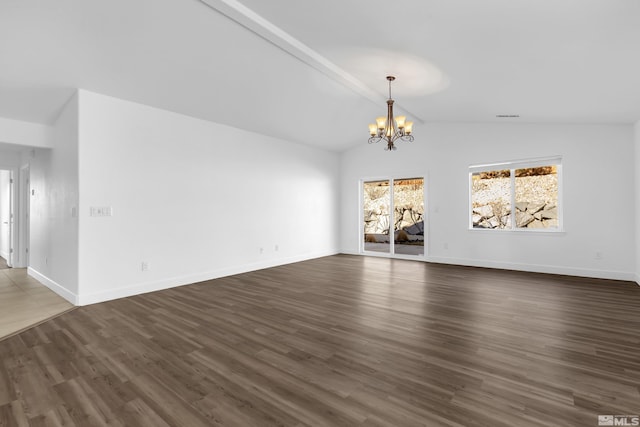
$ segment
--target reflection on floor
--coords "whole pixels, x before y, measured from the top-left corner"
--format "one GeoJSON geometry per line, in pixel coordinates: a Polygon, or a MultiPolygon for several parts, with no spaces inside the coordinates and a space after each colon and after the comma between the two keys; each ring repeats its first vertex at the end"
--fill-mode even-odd
{"type": "Polygon", "coordinates": [[[6,337],[71,309],[73,305],[34,279],[27,275],[26,269],[13,268],[0,270],[0,340],[6,337]]]}
{"type": "Polygon", "coordinates": [[[6,258],[0,257],[0,270],[9,268],[5,259],[6,258]]]}

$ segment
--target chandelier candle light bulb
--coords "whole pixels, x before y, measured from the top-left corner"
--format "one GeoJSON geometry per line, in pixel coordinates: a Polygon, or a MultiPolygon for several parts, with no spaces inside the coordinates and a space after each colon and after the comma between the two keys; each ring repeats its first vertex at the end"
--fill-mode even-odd
{"type": "Polygon", "coordinates": [[[412,131],[413,122],[412,121],[408,121],[405,126],[404,129],[406,135],[411,135],[412,131]]]}
{"type": "Polygon", "coordinates": [[[394,101],[391,96],[391,82],[395,80],[395,76],[386,76],[389,83],[389,98],[387,101],[387,117],[376,117],[376,124],[369,124],[369,129],[370,137],[368,141],[370,144],[379,142],[384,140],[387,144],[386,150],[392,151],[396,149],[394,142],[398,139],[409,142],[413,141],[412,130],[413,122],[406,120],[406,116],[399,116],[394,119],[393,108],[394,101]]]}

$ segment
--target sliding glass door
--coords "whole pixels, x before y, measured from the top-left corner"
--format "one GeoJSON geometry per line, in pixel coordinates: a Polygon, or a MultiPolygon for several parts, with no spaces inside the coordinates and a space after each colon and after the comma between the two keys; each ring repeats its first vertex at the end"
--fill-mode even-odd
{"type": "Polygon", "coordinates": [[[389,237],[390,223],[390,213],[391,201],[390,180],[382,181],[369,181],[363,183],[364,234],[364,250],[367,251],[390,253],[390,241],[389,237]]]}
{"type": "Polygon", "coordinates": [[[364,253],[369,252],[408,256],[424,256],[424,178],[399,178],[393,179],[364,181],[362,185],[363,231],[362,237],[363,241],[362,249],[364,253]]]}

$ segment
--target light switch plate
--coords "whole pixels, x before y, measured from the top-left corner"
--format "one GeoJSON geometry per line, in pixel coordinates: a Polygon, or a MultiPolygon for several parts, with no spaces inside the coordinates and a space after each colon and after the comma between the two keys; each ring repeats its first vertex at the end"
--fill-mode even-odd
{"type": "Polygon", "coordinates": [[[90,216],[95,217],[109,217],[113,215],[112,207],[108,206],[106,207],[90,207],[90,216]]]}

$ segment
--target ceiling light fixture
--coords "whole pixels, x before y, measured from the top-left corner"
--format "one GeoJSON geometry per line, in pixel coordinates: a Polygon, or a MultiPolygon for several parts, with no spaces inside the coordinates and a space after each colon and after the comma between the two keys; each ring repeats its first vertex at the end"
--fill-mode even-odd
{"type": "Polygon", "coordinates": [[[399,116],[394,119],[393,108],[394,101],[391,96],[391,82],[395,80],[395,76],[386,76],[389,83],[389,98],[387,101],[387,117],[383,116],[376,118],[376,124],[369,124],[370,137],[368,141],[370,144],[379,142],[383,140],[387,142],[386,150],[392,151],[396,149],[394,142],[399,139],[403,141],[413,142],[414,138],[412,134],[413,121],[406,121],[406,116],[399,116]]]}

